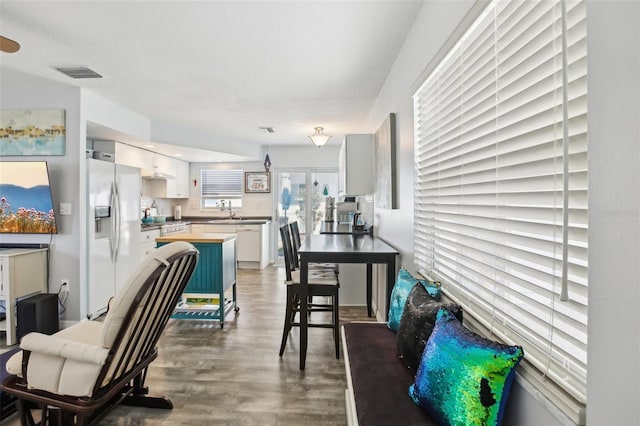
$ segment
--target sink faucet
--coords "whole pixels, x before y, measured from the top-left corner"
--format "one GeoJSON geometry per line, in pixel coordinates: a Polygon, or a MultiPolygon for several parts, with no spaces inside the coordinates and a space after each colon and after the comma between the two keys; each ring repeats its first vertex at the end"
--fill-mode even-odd
{"type": "Polygon", "coordinates": [[[228,205],[229,217],[230,219],[234,217],[235,215],[235,214],[232,210],[231,204],[231,200],[228,200],[228,205]]]}

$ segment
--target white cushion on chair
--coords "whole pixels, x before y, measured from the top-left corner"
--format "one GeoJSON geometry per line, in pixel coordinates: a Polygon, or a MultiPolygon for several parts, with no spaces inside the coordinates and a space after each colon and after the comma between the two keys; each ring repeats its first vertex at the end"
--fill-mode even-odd
{"type": "MultiPolygon", "coordinates": [[[[110,351],[98,344],[102,329],[103,323],[96,321],[84,321],[62,330],[50,336],[39,333],[29,333],[22,338],[20,345],[22,349],[31,351],[28,367],[29,388],[41,389],[56,393],[77,396],[90,396],[99,373],[110,351]]],[[[8,360],[6,368],[9,373],[21,376],[22,352],[18,352],[8,360]]]]}

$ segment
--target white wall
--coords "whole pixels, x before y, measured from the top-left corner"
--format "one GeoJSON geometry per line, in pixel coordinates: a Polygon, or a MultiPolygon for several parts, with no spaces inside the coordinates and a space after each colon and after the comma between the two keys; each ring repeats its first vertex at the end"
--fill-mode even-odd
{"type": "Polygon", "coordinates": [[[0,103],[3,109],[28,109],[61,108],[66,110],[66,141],[65,156],[14,156],[2,157],[2,161],[15,161],[44,160],[48,163],[54,207],[59,233],[53,236],[20,234],[16,235],[2,234],[0,238],[2,243],[50,243],[50,261],[49,292],[57,292],[62,279],[68,279],[70,291],[63,320],[79,318],[81,276],[79,267],[80,261],[79,249],[82,229],[84,223],[81,217],[82,206],[79,195],[80,151],[84,152],[84,139],[80,130],[80,89],[74,87],[35,78],[27,78],[19,84],[6,84],[0,80],[0,103]],[[63,202],[72,204],[71,215],[62,217],[59,213],[59,205],[63,202]]]}
{"type": "Polygon", "coordinates": [[[588,73],[589,197],[589,304],[588,327],[588,395],[587,418],[590,425],[640,425],[640,309],[640,183],[640,58],[640,1],[587,1],[588,73]]]}
{"type": "MultiPolygon", "coordinates": [[[[638,310],[640,266],[640,137],[640,70],[639,66],[640,44],[638,25],[640,21],[640,1],[596,1],[590,0],[588,5],[589,111],[589,253],[589,341],[588,404],[587,423],[594,425],[640,425],[640,410],[638,384],[640,377],[640,315],[638,310]]],[[[453,2],[425,2],[369,115],[364,131],[375,132],[387,115],[396,112],[397,125],[396,166],[399,210],[376,210],[376,234],[400,251],[400,266],[413,268],[413,92],[426,76],[425,71],[440,49],[474,5],[473,1],[462,0],[453,2]]],[[[518,382],[513,388],[504,424],[531,425],[550,425],[563,423],[549,410],[548,401],[538,400],[518,382]]]]}

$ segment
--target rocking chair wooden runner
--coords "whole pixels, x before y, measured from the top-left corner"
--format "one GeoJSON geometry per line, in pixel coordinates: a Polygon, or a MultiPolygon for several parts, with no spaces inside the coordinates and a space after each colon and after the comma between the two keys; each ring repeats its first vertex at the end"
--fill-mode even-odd
{"type": "Polygon", "coordinates": [[[158,356],[156,344],[197,264],[198,252],[189,242],[173,242],[153,251],[141,262],[124,287],[113,299],[104,321],[83,321],[50,336],[32,332],[22,338],[21,350],[6,363],[10,375],[1,386],[4,391],[18,398],[18,408],[21,424],[36,424],[30,409],[41,408],[41,424],[74,425],[96,424],[118,403],[145,407],[170,409],[174,406],[167,397],[149,397],[145,382],[148,365],[158,356]]]}

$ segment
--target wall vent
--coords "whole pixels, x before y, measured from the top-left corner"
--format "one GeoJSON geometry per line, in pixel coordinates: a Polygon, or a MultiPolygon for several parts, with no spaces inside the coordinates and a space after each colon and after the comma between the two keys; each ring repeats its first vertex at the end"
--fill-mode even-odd
{"type": "Polygon", "coordinates": [[[60,67],[55,69],[64,74],[70,77],[75,79],[98,78],[102,78],[102,76],[96,72],[86,67],[60,67]]]}

